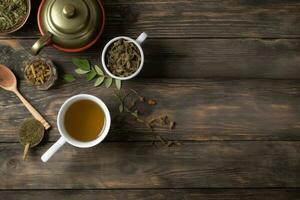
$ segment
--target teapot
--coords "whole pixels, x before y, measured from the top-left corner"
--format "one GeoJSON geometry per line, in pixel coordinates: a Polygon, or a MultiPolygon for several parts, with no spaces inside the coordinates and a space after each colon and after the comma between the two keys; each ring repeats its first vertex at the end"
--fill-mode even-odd
{"type": "Polygon", "coordinates": [[[105,21],[105,12],[101,0],[42,0],[41,4],[40,4],[37,17],[39,30],[42,36],[32,47],[31,51],[33,55],[37,55],[43,47],[50,45],[59,50],[65,52],[80,52],[86,50],[97,42],[103,32],[105,21]]]}

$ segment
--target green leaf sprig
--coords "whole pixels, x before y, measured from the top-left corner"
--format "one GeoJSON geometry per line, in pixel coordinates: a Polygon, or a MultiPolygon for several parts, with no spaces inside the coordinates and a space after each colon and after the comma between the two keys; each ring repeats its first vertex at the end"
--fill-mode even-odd
{"type": "Polygon", "coordinates": [[[63,80],[67,82],[71,82],[75,81],[75,77],[73,75],[69,74],[66,74],[62,76],[63,80]]]}
{"type": "Polygon", "coordinates": [[[85,59],[77,58],[73,58],[72,61],[72,63],[76,66],[75,73],[79,75],[83,75],[85,76],[87,81],[91,81],[95,80],[94,85],[96,87],[102,85],[107,88],[109,88],[113,85],[113,81],[114,82],[117,89],[120,90],[122,85],[121,80],[114,79],[109,76],[105,74],[99,65],[97,65],[91,66],[89,60],[85,59]]]}

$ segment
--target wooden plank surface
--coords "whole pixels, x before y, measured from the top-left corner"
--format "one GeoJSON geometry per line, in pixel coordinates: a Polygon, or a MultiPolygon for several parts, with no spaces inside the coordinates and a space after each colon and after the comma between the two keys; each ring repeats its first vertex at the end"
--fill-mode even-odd
{"type": "MultiPolygon", "coordinates": [[[[253,39],[175,39],[150,39],[145,42],[144,48],[145,52],[145,65],[139,78],[240,78],[259,78],[282,79],[300,79],[300,58],[299,54],[300,50],[300,39],[294,39],[263,40],[253,39]]],[[[29,51],[35,40],[0,40],[0,63],[3,63],[14,68],[18,75],[22,78],[21,68],[23,67],[23,62],[30,57],[29,51]]],[[[103,46],[107,40],[105,40],[86,52],[74,54],[62,53],[50,47],[43,50],[42,55],[49,57],[59,66],[60,70],[70,73],[74,71],[73,65],[70,58],[79,57],[88,58],[95,64],[100,62],[100,57],[103,46]]]]}
{"type": "MultiPolygon", "coordinates": [[[[192,0],[159,1],[155,0],[124,0],[120,1],[112,0],[104,0],[107,17],[104,38],[122,35],[136,35],[143,31],[147,32],[154,38],[168,38],[223,37],[233,38],[234,37],[267,37],[292,38],[299,37],[300,27],[300,5],[299,1],[289,0],[251,1],[227,0],[206,1],[192,0]]],[[[39,36],[36,20],[37,6],[40,1],[35,0],[33,11],[29,21],[23,29],[12,36],[15,37],[31,38],[39,36]]]]}
{"type": "MultiPolygon", "coordinates": [[[[179,124],[175,130],[170,131],[167,127],[155,129],[154,133],[159,133],[167,137],[178,140],[194,140],[198,141],[209,140],[300,140],[300,81],[248,80],[230,80],[226,81],[189,79],[149,79],[147,80],[136,80],[124,83],[123,90],[128,91],[130,87],[135,89],[147,98],[155,98],[159,103],[155,106],[140,105],[141,116],[147,119],[163,114],[167,114],[179,124]]],[[[77,82],[60,85],[55,89],[44,92],[34,90],[22,81],[21,86],[21,91],[30,101],[46,118],[53,125],[53,129],[48,133],[48,140],[53,141],[57,140],[59,135],[56,126],[56,116],[60,107],[65,100],[71,96],[80,93],[87,93],[95,95],[103,99],[107,104],[113,116],[113,125],[108,139],[115,141],[128,141],[153,140],[153,134],[148,127],[136,122],[127,116],[125,122],[120,123],[118,119],[118,101],[113,95],[114,89],[96,88],[84,80],[78,80],[77,82]]],[[[0,128],[1,142],[17,142],[16,133],[19,124],[30,115],[13,93],[0,90],[0,128]]]]}
{"type": "MultiPolygon", "coordinates": [[[[300,79],[299,59],[300,45],[300,2],[291,0],[249,1],[230,0],[201,1],[183,0],[167,1],[145,0],[105,0],[107,18],[104,36],[94,47],[83,53],[72,54],[62,53],[48,47],[42,54],[51,58],[59,68],[60,72],[72,73],[74,69],[70,61],[73,56],[87,58],[98,64],[102,47],[110,38],[120,35],[135,37],[142,31],[146,31],[150,37],[144,45],[146,60],[145,67],[138,79],[124,83],[124,89],[134,88],[144,96],[157,99],[159,104],[149,109],[141,106],[143,116],[147,118],[166,113],[178,123],[174,131],[158,128],[154,132],[130,119],[122,126],[116,118],[118,112],[116,100],[112,98],[113,90],[93,87],[80,78],[73,84],[64,84],[60,81],[54,89],[46,92],[35,91],[21,81],[20,90],[51,123],[53,127],[41,145],[31,151],[27,162],[21,161],[22,147],[18,142],[16,135],[18,125],[30,115],[13,94],[0,90],[0,199],[78,199],[197,199],[272,199],[276,200],[299,199],[300,178],[300,113],[300,80],[277,80],[272,79],[300,79]],[[78,149],[66,145],[47,165],[41,162],[40,157],[59,137],[55,124],[57,111],[66,98],[79,93],[87,93],[97,95],[105,101],[112,112],[114,120],[110,135],[101,145],[90,149],[78,149]],[[182,145],[169,148],[160,146],[156,148],[151,143],[157,133],[174,140],[179,140],[182,145]],[[240,79],[245,78],[265,78],[273,80],[225,80],[220,78],[240,79]],[[213,80],[201,78],[218,78],[213,80]]],[[[21,80],[23,62],[30,57],[29,48],[40,35],[36,23],[36,12],[40,0],[33,2],[33,12],[26,26],[16,33],[8,36],[0,36],[0,62],[9,65],[21,80]]]]}
{"type": "Polygon", "coordinates": [[[49,143],[30,152],[27,162],[21,161],[23,147],[19,144],[0,144],[1,161],[0,172],[0,189],[96,189],[145,188],[244,188],[289,187],[293,188],[300,187],[300,160],[299,156],[300,148],[300,142],[255,142],[205,142],[199,143],[185,142],[180,146],[176,146],[169,148],[156,148],[149,142],[133,142],[121,143],[117,142],[105,143],[89,149],[79,149],[66,145],[47,163],[42,163],[40,157],[51,144],[49,143]]]}
{"type": "Polygon", "coordinates": [[[31,190],[25,191],[21,190],[5,191],[0,191],[0,196],[4,199],[38,200],[42,197],[51,200],[63,199],[68,200],[78,199],[85,200],[91,199],[98,200],[108,199],[109,200],[137,200],[135,199],[144,200],[190,200],[194,199],[201,200],[241,200],[239,199],[248,200],[265,200],[266,198],[274,200],[299,200],[300,191],[293,189],[240,189],[236,190],[230,189],[164,189],[153,189],[151,190],[41,190],[31,190]]]}

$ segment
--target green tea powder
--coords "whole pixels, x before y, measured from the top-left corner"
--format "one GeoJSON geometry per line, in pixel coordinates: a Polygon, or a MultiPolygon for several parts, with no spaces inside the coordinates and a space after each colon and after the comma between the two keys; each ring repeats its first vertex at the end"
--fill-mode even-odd
{"type": "Polygon", "coordinates": [[[19,139],[21,144],[25,146],[28,142],[32,146],[34,146],[38,144],[42,139],[44,135],[44,128],[42,124],[38,121],[35,119],[26,119],[21,125],[18,132],[19,139]]]}

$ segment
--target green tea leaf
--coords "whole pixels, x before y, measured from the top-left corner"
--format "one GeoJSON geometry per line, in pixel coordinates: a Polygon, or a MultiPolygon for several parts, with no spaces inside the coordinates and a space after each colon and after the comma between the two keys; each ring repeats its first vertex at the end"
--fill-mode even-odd
{"type": "Polygon", "coordinates": [[[94,85],[95,87],[100,86],[103,82],[105,78],[106,77],[102,76],[98,78],[97,78],[94,85]]]}
{"type": "Polygon", "coordinates": [[[81,68],[79,68],[75,69],[75,71],[76,73],[81,75],[89,73],[89,71],[82,70],[81,68]]]}
{"type": "Polygon", "coordinates": [[[73,58],[72,57],[72,61],[75,66],[85,71],[89,71],[91,70],[89,61],[87,59],[73,58]]]}
{"type": "Polygon", "coordinates": [[[96,76],[97,74],[93,68],[89,73],[86,74],[86,78],[88,82],[89,81],[93,80],[96,76]]]}
{"type": "Polygon", "coordinates": [[[130,114],[132,115],[137,118],[138,118],[138,111],[136,110],[130,114]]]}
{"type": "Polygon", "coordinates": [[[71,82],[75,81],[75,77],[73,75],[69,74],[65,74],[65,76],[64,74],[62,78],[67,82],[71,82]]]}
{"type": "Polygon", "coordinates": [[[115,84],[117,89],[120,90],[122,85],[121,80],[115,79],[115,84]]]}
{"type": "Polygon", "coordinates": [[[94,66],[96,72],[97,72],[98,75],[103,76],[104,74],[101,68],[97,65],[94,66]]]}
{"type": "Polygon", "coordinates": [[[119,106],[119,111],[121,114],[124,110],[124,106],[122,102],[119,106]]]}
{"type": "Polygon", "coordinates": [[[112,85],[113,79],[110,77],[109,77],[105,79],[104,84],[105,87],[108,88],[112,85]]]}
{"type": "Polygon", "coordinates": [[[145,123],[142,119],[138,118],[136,120],[141,123],[145,123]]]}

